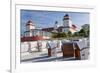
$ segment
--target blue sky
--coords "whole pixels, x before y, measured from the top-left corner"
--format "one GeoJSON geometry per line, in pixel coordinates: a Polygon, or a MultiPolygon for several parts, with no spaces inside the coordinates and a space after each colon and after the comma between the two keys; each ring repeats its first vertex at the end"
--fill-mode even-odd
{"type": "Polygon", "coordinates": [[[85,24],[89,24],[89,13],[84,13],[80,12],[82,13],[76,12],[61,12],[47,11],[43,11],[29,10],[21,10],[21,32],[24,33],[22,32],[26,30],[25,24],[26,26],[26,22],[29,20],[32,20],[36,27],[39,28],[53,27],[55,23],[55,21],[58,21],[58,24],[62,25],[63,23],[63,18],[65,14],[68,14],[70,17],[74,25],[75,24],[78,28],[82,28],[80,27],[85,24]]]}

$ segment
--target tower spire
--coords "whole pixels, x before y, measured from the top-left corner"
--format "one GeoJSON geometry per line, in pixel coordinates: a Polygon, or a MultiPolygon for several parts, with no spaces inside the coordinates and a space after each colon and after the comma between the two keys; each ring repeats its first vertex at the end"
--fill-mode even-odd
{"type": "Polygon", "coordinates": [[[64,20],[69,20],[70,18],[68,14],[66,14],[63,19],[64,20]]]}
{"type": "Polygon", "coordinates": [[[26,28],[28,32],[27,36],[32,36],[32,32],[35,28],[35,26],[32,21],[33,20],[29,20],[28,22],[27,20],[26,27],[26,28]]]}
{"type": "Polygon", "coordinates": [[[66,13],[63,19],[63,26],[71,27],[72,23],[71,19],[70,21],[70,16],[67,14],[66,13]]]}

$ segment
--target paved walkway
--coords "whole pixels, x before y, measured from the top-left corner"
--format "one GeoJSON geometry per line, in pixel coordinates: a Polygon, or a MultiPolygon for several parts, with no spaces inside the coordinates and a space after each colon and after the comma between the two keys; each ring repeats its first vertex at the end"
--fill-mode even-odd
{"type": "Polygon", "coordinates": [[[47,51],[42,51],[44,52],[34,52],[30,53],[26,52],[21,54],[21,62],[44,62],[57,61],[62,61],[71,60],[75,60],[74,57],[68,58],[64,58],[62,57],[62,53],[57,53],[57,56],[52,57],[48,57],[48,55],[47,51]]]}

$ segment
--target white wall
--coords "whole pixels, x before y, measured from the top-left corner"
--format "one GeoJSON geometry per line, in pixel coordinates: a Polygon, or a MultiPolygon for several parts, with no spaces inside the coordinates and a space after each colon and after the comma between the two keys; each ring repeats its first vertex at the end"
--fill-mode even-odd
{"type": "MultiPolygon", "coordinates": [[[[24,53],[28,51],[29,46],[28,42],[22,42],[21,45],[21,53],[24,53]]],[[[37,47],[37,41],[32,41],[31,43],[30,41],[31,47],[32,52],[33,51],[37,51],[38,50],[37,47]]],[[[42,51],[43,51],[47,50],[46,45],[47,41],[43,41],[41,42],[42,44],[42,51]]]]}

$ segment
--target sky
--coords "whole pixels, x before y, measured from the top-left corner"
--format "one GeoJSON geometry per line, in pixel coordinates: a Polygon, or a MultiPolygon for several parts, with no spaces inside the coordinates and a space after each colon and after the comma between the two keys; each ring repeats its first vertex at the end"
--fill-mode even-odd
{"type": "Polygon", "coordinates": [[[54,11],[44,11],[30,10],[21,10],[20,13],[21,17],[20,15],[21,20],[20,24],[21,22],[21,33],[23,33],[26,29],[26,27],[25,27],[28,20],[32,20],[34,25],[37,27],[35,28],[41,28],[54,27],[55,23],[55,21],[59,21],[58,22],[59,25],[63,25],[63,18],[65,14],[68,14],[70,16],[72,23],[76,25],[78,29],[80,29],[82,25],[87,24],[89,24],[89,13],[83,12],[85,13],[81,12],[60,12],[56,11],[58,12],[54,11]]]}

